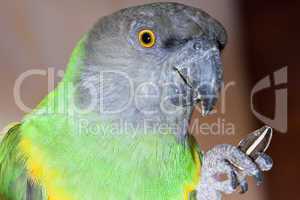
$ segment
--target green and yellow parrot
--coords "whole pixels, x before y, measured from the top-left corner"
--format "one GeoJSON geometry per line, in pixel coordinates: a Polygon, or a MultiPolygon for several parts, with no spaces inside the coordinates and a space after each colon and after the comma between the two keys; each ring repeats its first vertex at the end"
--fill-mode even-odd
{"type": "Polygon", "coordinates": [[[187,134],[187,125],[194,107],[200,105],[204,116],[210,112],[216,102],[223,80],[223,71],[220,54],[226,43],[227,38],[225,30],[220,23],[199,9],[176,3],[155,3],[123,9],[100,19],[87,34],[82,37],[73,52],[63,79],[55,89],[30,113],[19,123],[12,125],[8,130],[0,145],[0,200],[168,200],[186,200],[190,199],[209,200],[221,198],[221,192],[233,192],[239,185],[245,193],[247,189],[246,176],[251,175],[261,182],[261,171],[271,169],[272,161],[265,153],[255,162],[237,148],[230,145],[219,145],[202,155],[193,137],[187,134]],[[214,179],[214,175],[221,172],[229,174],[229,180],[222,182],[214,179]],[[231,160],[243,167],[243,172],[238,171],[225,160],[231,160]]]}

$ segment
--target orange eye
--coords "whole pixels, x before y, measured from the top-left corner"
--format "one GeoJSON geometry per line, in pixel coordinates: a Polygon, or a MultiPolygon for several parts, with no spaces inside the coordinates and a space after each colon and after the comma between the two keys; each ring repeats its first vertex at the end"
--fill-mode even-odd
{"type": "Polygon", "coordinates": [[[142,30],[138,33],[138,38],[141,45],[142,46],[146,48],[150,48],[154,46],[156,42],[156,38],[155,34],[152,30],[146,29],[142,30]]]}

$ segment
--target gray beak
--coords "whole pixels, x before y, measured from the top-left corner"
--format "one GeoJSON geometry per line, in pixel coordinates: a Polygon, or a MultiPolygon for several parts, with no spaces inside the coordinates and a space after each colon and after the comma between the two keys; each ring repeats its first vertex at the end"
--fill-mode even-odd
{"type": "Polygon", "coordinates": [[[199,90],[198,91],[199,95],[200,94],[208,93],[204,95],[200,95],[200,98],[196,100],[200,103],[201,112],[202,116],[207,116],[213,109],[218,99],[217,94],[215,94],[212,90],[212,88],[211,88],[204,87],[199,90]]]}
{"type": "Polygon", "coordinates": [[[214,44],[214,43],[204,39],[200,40],[193,40],[187,49],[184,50],[181,55],[185,55],[184,62],[177,66],[176,69],[185,82],[190,88],[192,91],[192,100],[194,104],[200,105],[202,116],[208,115],[213,109],[218,99],[219,92],[223,81],[223,68],[222,68],[220,51],[214,44]]]}

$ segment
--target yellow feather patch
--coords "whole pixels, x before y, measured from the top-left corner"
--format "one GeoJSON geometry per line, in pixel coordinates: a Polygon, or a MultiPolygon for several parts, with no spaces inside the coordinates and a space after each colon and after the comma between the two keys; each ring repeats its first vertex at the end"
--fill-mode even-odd
{"type": "Polygon", "coordinates": [[[198,152],[197,151],[194,147],[193,149],[193,155],[195,162],[196,166],[195,173],[193,177],[193,181],[192,183],[185,186],[184,191],[184,200],[189,200],[189,197],[191,193],[195,191],[198,184],[199,184],[201,171],[201,163],[198,152]]]}
{"type": "Polygon", "coordinates": [[[20,148],[22,152],[25,156],[27,160],[26,161],[26,166],[30,176],[33,180],[34,181],[39,183],[46,189],[48,197],[48,200],[70,200],[72,199],[69,194],[61,188],[56,186],[54,183],[56,179],[61,178],[61,174],[60,174],[56,171],[44,165],[42,152],[35,146],[32,143],[29,139],[25,139],[23,138],[20,142],[20,148]]]}

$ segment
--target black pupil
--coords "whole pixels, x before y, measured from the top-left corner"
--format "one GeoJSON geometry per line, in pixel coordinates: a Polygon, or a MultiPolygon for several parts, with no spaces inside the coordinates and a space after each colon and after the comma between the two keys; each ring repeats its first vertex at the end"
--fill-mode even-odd
{"type": "Polygon", "coordinates": [[[151,33],[144,33],[142,36],[142,41],[146,44],[150,44],[152,42],[152,38],[150,34],[151,33]]]}

